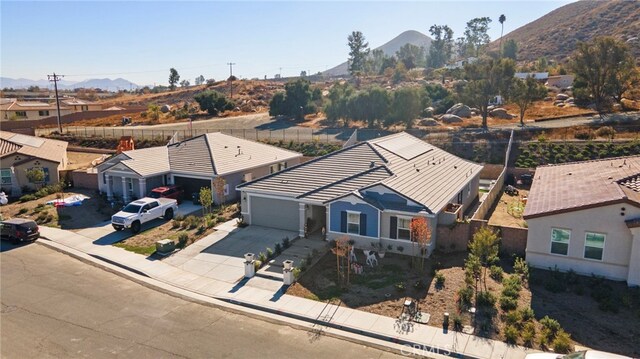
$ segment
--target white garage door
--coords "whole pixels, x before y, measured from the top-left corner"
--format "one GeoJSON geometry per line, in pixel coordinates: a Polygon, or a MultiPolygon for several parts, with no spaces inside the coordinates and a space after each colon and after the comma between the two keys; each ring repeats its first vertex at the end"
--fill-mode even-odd
{"type": "Polygon", "coordinates": [[[273,228],[295,231],[299,230],[299,203],[294,201],[251,196],[250,203],[251,224],[273,228]]]}

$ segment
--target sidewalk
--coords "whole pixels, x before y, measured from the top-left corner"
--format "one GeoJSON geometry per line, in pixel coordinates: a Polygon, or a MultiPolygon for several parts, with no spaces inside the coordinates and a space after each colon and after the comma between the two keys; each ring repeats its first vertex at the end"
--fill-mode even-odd
{"type": "MultiPolygon", "coordinates": [[[[93,244],[91,239],[73,232],[42,226],[41,235],[46,238],[39,241],[58,250],[70,252],[76,250],[84,253],[100,261],[109,263],[195,294],[213,298],[245,308],[253,312],[257,310],[271,314],[279,314],[279,320],[286,322],[293,320],[312,322],[318,336],[332,328],[385,341],[391,348],[398,349],[397,344],[405,345],[407,355],[419,353],[429,355],[434,353],[466,358],[524,358],[527,353],[536,352],[526,348],[452,331],[444,332],[442,328],[414,323],[400,326],[396,319],[360,311],[333,304],[305,299],[284,294],[281,282],[264,278],[256,277],[235,283],[222,281],[187,271],[164,261],[151,259],[116,247],[93,244]]],[[[350,340],[354,340],[354,335],[344,334],[350,340]]]]}

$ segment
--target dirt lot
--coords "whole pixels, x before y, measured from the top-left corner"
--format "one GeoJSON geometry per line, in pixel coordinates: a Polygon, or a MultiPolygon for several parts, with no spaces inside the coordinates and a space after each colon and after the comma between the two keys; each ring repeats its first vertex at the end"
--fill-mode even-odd
{"type": "MultiPolygon", "coordinates": [[[[335,255],[329,253],[300,277],[299,281],[289,288],[286,293],[316,300],[341,300],[347,307],[396,318],[401,314],[403,302],[408,297],[417,301],[419,310],[431,315],[429,325],[441,327],[445,311],[452,314],[452,318],[459,317],[463,325],[476,326],[475,334],[504,341],[508,318],[498,302],[492,310],[479,308],[475,318],[467,311],[460,311],[457,304],[459,290],[465,286],[464,263],[467,253],[438,254],[427,260],[423,271],[410,270],[411,257],[397,254],[387,254],[384,259],[379,259],[380,265],[374,268],[365,267],[363,275],[351,275],[351,286],[342,289],[337,279],[335,255]],[[431,268],[440,268],[439,272],[446,279],[442,287],[437,287],[431,268]],[[405,288],[402,292],[395,287],[399,283],[403,283],[405,288]],[[415,285],[421,281],[425,286],[415,285]]],[[[558,320],[565,331],[570,333],[575,344],[636,356],[640,353],[640,348],[633,342],[640,332],[640,290],[632,300],[624,296],[631,296],[623,284],[604,281],[602,285],[613,288],[623,300],[631,303],[629,307],[618,308],[619,312],[614,314],[599,310],[597,302],[590,295],[569,293],[553,293],[546,289],[545,278],[550,277],[547,271],[539,271],[532,275],[531,291],[525,284],[520,291],[517,305],[519,309],[532,307],[536,315],[532,321],[536,335],[533,347],[541,349],[539,339],[542,329],[540,319],[547,315],[558,320]]],[[[503,284],[487,276],[487,289],[499,299],[503,284]]],[[[499,263],[505,272],[504,278],[513,272],[510,258],[499,263]]],[[[520,337],[516,342],[522,346],[524,341],[520,337]]],[[[588,283],[589,278],[580,278],[584,283],[588,283]]],[[[363,259],[362,252],[358,251],[359,259],[363,259]]]]}
{"type": "Polygon", "coordinates": [[[522,218],[522,214],[524,210],[525,204],[524,198],[528,197],[529,189],[522,186],[515,186],[518,190],[519,194],[514,196],[508,194],[503,191],[501,195],[498,199],[491,213],[490,212],[489,224],[497,226],[524,227],[526,223],[522,218]]]}
{"type": "Polygon", "coordinates": [[[103,155],[95,153],[69,151],[67,152],[68,160],[68,164],[66,169],[68,170],[85,169],[91,167],[91,162],[96,159],[100,158],[103,155]]]}
{"type": "Polygon", "coordinates": [[[101,222],[108,220],[114,212],[102,198],[97,195],[94,191],[84,190],[73,190],[62,194],[65,198],[80,194],[91,198],[84,200],[82,206],[55,208],[51,205],[45,205],[46,202],[57,199],[59,194],[52,194],[39,199],[22,203],[16,200],[1,208],[3,218],[13,218],[17,217],[33,219],[40,224],[64,229],[77,230],[89,227],[101,222]]]}
{"type": "Polygon", "coordinates": [[[213,226],[238,216],[239,209],[237,204],[226,205],[223,212],[217,209],[214,212],[203,217],[201,210],[186,217],[176,216],[173,220],[156,227],[146,230],[114,245],[133,252],[145,255],[149,255],[155,252],[155,242],[161,239],[170,239],[180,246],[180,236],[186,234],[188,238],[184,244],[185,247],[214,232],[213,226]]]}

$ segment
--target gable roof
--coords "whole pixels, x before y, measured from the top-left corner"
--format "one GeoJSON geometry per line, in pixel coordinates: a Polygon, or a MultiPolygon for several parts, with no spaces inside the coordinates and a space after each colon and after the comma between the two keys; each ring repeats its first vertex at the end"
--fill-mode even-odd
{"type": "Polygon", "coordinates": [[[142,176],[148,176],[168,173],[170,170],[168,158],[168,151],[166,146],[162,146],[158,147],[154,147],[122,152],[129,159],[124,159],[120,162],[135,172],[142,176]]]}
{"type": "Polygon", "coordinates": [[[287,195],[291,197],[327,202],[354,191],[366,188],[379,183],[420,204],[430,211],[435,212],[444,207],[482,169],[481,165],[462,159],[425,142],[407,133],[404,132],[356,144],[302,164],[238,186],[247,190],[287,195]]]}
{"type": "Polygon", "coordinates": [[[17,154],[44,159],[49,161],[58,163],[62,162],[66,155],[67,142],[38,137],[31,136],[4,131],[0,131],[0,157],[4,158],[13,154],[17,154]]]}
{"type": "MultiPolygon", "coordinates": [[[[5,103],[0,106],[1,110],[12,111],[21,111],[52,110],[56,110],[57,108],[55,104],[51,104],[43,102],[30,101],[18,102],[20,101],[15,101],[11,103],[5,103]]],[[[68,110],[68,107],[60,106],[60,110],[68,110]]]]}
{"type": "Polygon", "coordinates": [[[524,212],[524,219],[540,217],[560,213],[627,201],[640,206],[640,156],[626,157],[543,166],[537,168],[524,212]]]}

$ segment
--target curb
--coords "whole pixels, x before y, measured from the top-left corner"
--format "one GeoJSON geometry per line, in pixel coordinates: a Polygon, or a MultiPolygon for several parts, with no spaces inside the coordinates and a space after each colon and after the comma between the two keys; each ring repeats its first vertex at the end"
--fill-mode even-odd
{"type": "Polygon", "coordinates": [[[84,263],[106,271],[158,292],[187,301],[268,322],[273,324],[286,326],[311,333],[315,333],[319,336],[325,335],[336,339],[343,340],[398,355],[415,356],[436,359],[458,358],[473,359],[482,359],[451,352],[450,355],[446,355],[429,352],[429,346],[415,343],[416,347],[407,347],[411,342],[378,334],[368,337],[366,332],[329,323],[246,303],[231,299],[206,296],[199,293],[187,290],[151,277],[137,270],[132,271],[127,266],[110,264],[114,261],[102,262],[102,257],[87,254],[69,247],[56,243],[45,237],[40,237],[48,241],[36,241],[37,244],[42,245],[57,252],[67,255],[84,263]],[[289,319],[284,321],[283,317],[289,319]]]}

